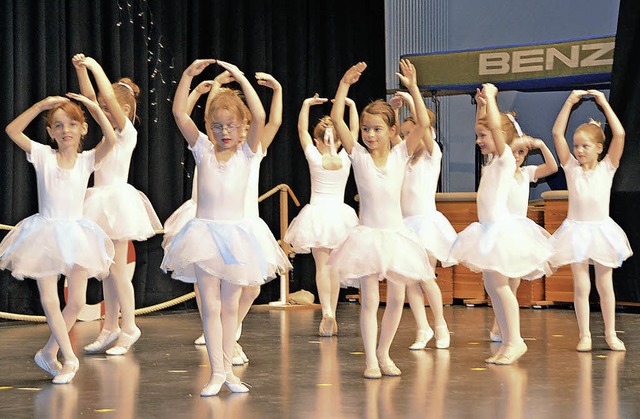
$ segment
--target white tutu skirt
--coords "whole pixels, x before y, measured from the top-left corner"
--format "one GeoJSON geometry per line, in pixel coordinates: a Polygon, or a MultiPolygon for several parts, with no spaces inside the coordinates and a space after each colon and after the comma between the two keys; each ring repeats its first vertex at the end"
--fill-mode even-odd
{"type": "Polygon", "coordinates": [[[552,236],[551,241],[553,248],[553,254],[549,263],[555,268],[568,264],[593,261],[605,266],[613,268],[621,266],[623,261],[633,255],[627,236],[620,226],[610,218],[595,222],[582,222],[565,219],[561,225],[552,236]]]}
{"type": "Polygon", "coordinates": [[[426,281],[435,279],[435,274],[429,263],[427,254],[416,236],[406,227],[400,230],[394,230],[376,229],[360,225],[352,229],[346,239],[335,249],[331,253],[327,263],[337,269],[342,286],[349,287],[360,287],[360,281],[365,277],[376,275],[380,281],[384,279],[401,284],[405,284],[416,281],[426,281]]]}
{"type": "Polygon", "coordinates": [[[342,203],[334,205],[328,205],[310,204],[306,205],[292,221],[284,237],[284,241],[291,245],[295,253],[310,253],[312,248],[323,248],[334,249],[341,243],[342,243],[349,233],[358,223],[358,218],[353,208],[346,204],[342,203]]]}
{"type": "Polygon", "coordinates": [[[457,261],[475,272],[494,271],[511,278],[521,278],[527,280],[532,280],[552,273],[548,261],[552,251],[548,232],[531,220],[525,217],[509,217],[496,222],[480,223],[476,221],[459,233],[451,249],[449,259],[457,261]]]}
{"type": "Polygon", "coordinates": [[[438,211],[435,211],[430,214],[411,216],[404,218],[405,225],[411,229],[418,237],[429,255],[440,261],[443,266],[450,266],[456,263],[448,260],[450,249],[457,236],[456,232],[446,217],[438,211]]]}
{"type": "Polygon", "coordinates": [[[165,254],[161,267],[165,271],[172,271],[172,277],[181,281],[193,283],[197,282],[196,265],[210,275],[230,283],[243,286],[262,285],[287,270],[291,266],[277,243],[274,244],[253,233],[249,222],[245,220],[241,222],[224,222],[195,218],[187,223],[179,234],[175,236],[165,254]],[[286,260],[286,264],[280,265],[282,256],[286,260]],[[277,253],[276,248],[282,253],[277,253]]]}
{"type": "Polygon", "coordinates": [[[129,240],[142,241],[155,235],[155,230],[161,230],[162,226],[149,200],[144,194],[127,183],[88,188],[84,203],[84,216],[96,222],[112,240],[129,240]]]}
{"type": "Polygon", "coordinates": [[[37,279],[50,276],[63,275],[67,276],[76,264],[87,271],[89,277],[104,279],[109,273],[110,266],[113,262],[114,250],[113,243],[96,223],[84,218],[78,219],[52,219],[43,217],[38,213],[21,221],[11,230],[0,244],[0,268],[10,270],[15,278],[22,279],[26,277],[37,279]]]}
{"type": "Polygon", "coordinates": [[[164,232],[162,244],[162,248],[166,251],[170,246],[172,240],[190,220],[194,219],[196,214],[196,203],[191,198],[185,202],[165,221],[164,228],[164,232]]]}

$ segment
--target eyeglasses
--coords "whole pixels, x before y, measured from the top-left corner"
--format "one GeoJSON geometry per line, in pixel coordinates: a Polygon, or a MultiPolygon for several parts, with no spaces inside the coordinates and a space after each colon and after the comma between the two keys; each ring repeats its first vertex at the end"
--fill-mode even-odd
{"type": "Polygon", "coordinates": [[[238,124],[231,124],[227,125],[219,124],[211,124],[211,128],[214,132],[218,133],[222,133],[225,129],[229,132],[233,132],[241,126],[238,124]]]}

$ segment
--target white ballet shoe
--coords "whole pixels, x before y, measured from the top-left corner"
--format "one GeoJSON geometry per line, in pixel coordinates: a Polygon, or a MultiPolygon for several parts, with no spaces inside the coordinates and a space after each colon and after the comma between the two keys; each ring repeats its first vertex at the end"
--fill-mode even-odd
{"type": "Polygon", "coordinates": [[[204,397],[214,396],[218,394],[222,386],[225,382],[226,377],[222,374],[213,374],[209,382],[201,391],[199,396],[204,397]]]}
{"type": "Polygon", "coordinates": [[[449,348],[450,344],[450,333],[447,326],[446,325],[442,326],[436,326],[435,332],[436,348],[441,349],[445,349],[449,348]]]}
{"type": "Polygon", "coordinates": [[[608,337],[605,337],[606,343],[607,341],[608,346],[611,351],[626,351],[626,348],[624,343],[616,336],[612,336],[608,337]]]}
{"type": "Polygon", "coordinates": [[[113,331],[110,331],[106,329],[102,329],[99,334],[96,340],[87,345],[83,348],[85,353],[89,354],[93,354],[100,353],[104,351],[114,342],[120,337],[121,329],[119,328],[113,331]]]}
{"type": "Polygon", "coordinates": [[[319,333],[318,331],[319,336],[326,337],[331,337],[337,333],[337,323],[334,317],[330,316],[323,316],[319,328],[319,333]]]}
{"type": "Polygon", "coordinates": [[[59,373],[62,368],[62,364],[56,359],[47,359],[44,355],[42,349],[35,354],[34,359],[36,365],[54,377],[56,377],[59,373]]]}
{"type": "Polygon", "coordinates": [[[421,350],[425,349],[428,342],[432,339],[434,335],[434,331],[430,327],[427,329],[419,329],[417,332],[416,341],[408,348],[411,350],[421,350]]]}
{"type": "Polygon", "coordinates": [[[380,362],[379,364],[382,375],[396,377],[394,376],[399,376],[403,373],[401,371],[390,358],[383,363],[380,362]]]}
{"type": "Polygon", "coordinates": [[[60,372],[53,378],[52,383],[55,384],[67,384],[71,382],[75,376],[79,368],[79,360],[77,358],[66,361],[65,362],[60,372]]]}
{"type": "Polygon", "coordinates": [[[591,336],[585,336],[581,338],[580,339],[575,349],[579,352],[588,352],[592,351],[592,341],[591,336]]]}
{"type": "Polygon", "coordinates": [[[489,331],[489,336],[491,341],[494,342],[502,342],[502,337],[500,333],[494,333],[493,331],[489,331]]]}
{"type": "Polygon", "coordinates": [[[250,386],[246,383],[241,382],[240,379],[232,374],[227,374],[226,378],[224,383],[227,387],[232,393],[247,393],[250,391],[249,388],[250,386]]]}
{"type": "Polygon", "coordinates": [[[520,343],[512,345],[505,345],[505,348],[502,354],[493,362],[497,365],[509,365],[515,362],[526,353],[528,348],[524,341],[521,341],[520,343]]]}
{"type": "Polygon", "coordinates": [[[194,342],[195,345],[206,345],[206,342],[205,337],[203,332],[194,342]]]}
{"type": "Polygon", "coordinates": [[[106,351],[106,355],[117,356],[126,354],[133,345],[140,338],[141,334],[140,329],[136,327],[135,331],[132,335],[122,332],[120,337],[116,345],[106,351]]]}
{"type": "Polygon", "coordinates": [[[365,369],[363,375],[365,379],[379,379],[383,376],[380,369],[377,365],[376,367],[372,367],[368,368],[365,369]]]}
{"type": "Polygon", "coordinates": [[[245,364],[248,363],[249,363],[249,359],[246,354],[245,354],[241,345],[237,342],[236,341],[235,347],[236,355],[240,356],[245,364]]]}

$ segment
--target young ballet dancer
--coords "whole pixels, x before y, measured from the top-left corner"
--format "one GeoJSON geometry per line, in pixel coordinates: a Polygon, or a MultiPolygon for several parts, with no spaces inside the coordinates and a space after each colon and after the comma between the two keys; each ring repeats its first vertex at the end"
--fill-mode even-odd
{"type": "Polygon", "coordinates": [[[128,183],[129,169],[133,152],[137,142],[137,131],[133,125],[136,115],[136,103],[140,93],[138,86],[126,77],[112,84],[101,67],[94,59],[83,54],[76,54],[72,59],[79,81],[81,93],[91,100],[99,104],[117,134],[117,141],[114,149],[96,170],[94,176],[94,187],[88,189],[84,205],[84,213],[86,217],[96,222],[113,241],[115,250],[114,263],[110,268],[109,277],[102,281],[105,310],[105,319],[101,330],[95,340],[83,348],[86,353],[98,353],[106,351],[106,355],[124,355],[139,338],[141,333],[135,322],[135,299],[131,273],[129,273],[127,255],[130,240],[142,241],[155,235],[155,231],[163,228],[147,197],[128,183]],[[89,72],[93,73],[98,89],[97,97],[89,76],[89,72]],[[117,319],[121,315],[120,327],[117,319]],[[115,346],[109,347],[115,342],[115,346]]]}
{"type": "MultiPolygon", "coordinates": [[[[424,132],[419,144],[406,167],[402,187],[401,206],[405,224],[417,234],[429,256],[430,265],[435,272],[437,259],[446,266],[450,248],[457,235],[453,227],[443,214],[436,210],[435,197],[441,167],[442,153],[439,146],[435,141],[435,116],[431,110],[426,109],[431,123],[424,132]]],[[[450,334],[443,313],[442,294],[436,281],[422,281],[407,284],[407,297],[417,325],[416,341],[408,348],[414,350],[422,350],[434,336],[434,331],[429,325],[424,306],[423,290],[427,296],[435,322],[435,338],[436,348],[443,349],[450,347],[450,334]]],[[[416,126],[415,107],[412,97],[404,91],[399,93],[389,102],[396,111],[404,103],[408,104],[411,114],[400,126],[400,139],[406,138],[416,126]]],[[[397,146],[397,140],[392,142],[397,146]]]]}
{"type": "MultiPolygon", "coordinates": [[[[335,135],[330,117],[326,116],[321,118],[314,128],[312,138],[308,131],[310,107],[325,103],[329,100],[316,94],[312,97],[304,100],[299,114],[298,125],[299,141],[308,163],[311,180],[311,200],[292,221],[284,237],[285,242],[290,243],[295,253],[312,253],[316,269],[316,283],[323,316],[318,329],[319,336],[328,337],[336,335],[338,331],[336,312],[340,288],[340,282],[336,272],[327,263],[330,253],[344,240],[351,229],[357,225],[358,219],[354,209],[344,203],[344,194],[351,167],[351,163],[345,150],[337,151],[340,146],[340,138],[335,135]]],[[[352,138],[357,138],[359,127],[359,120],[355,103],[349,99],[345,99],[350,111],[349,122],[352,138]]]]}
{"type": "Polygon", "coordinates": [[[538,227],[510,214],[507,205],[510,188],[516,168],[515,158],[506,143],[507,139],[516,135],[515,127],[506,115],[500,113],[497,104],[497,88],[491,84],[483,84],[482,91],[477,90],[477,99],[481,107],[486,105],[486,115],[479,115],[476,124],[476,142],[482,154],[488,158],[488,163],[484,166],[477,193],[477,213],[479,222],[474,222],[458,234],[450,253],[450,258],[458,261],[474,271],[482,272],[485,287],[492,301],[493,309],[502,333],[502,343],[498,351],[484,362],[505,365],[516,362],[528,349],[520,333],[519,306],[516,297],[509,287],[509,278],[535,279],[548,271],[547,261],[551,253],[550,244],[538,227]]]}
{"type": "Polygon", "coordinates": [[[331,253],[328,264],[336,269],[343,285],[361,287],[361,329],[366,360],[365,378],[377,379],[384,375],[397,376],[402,373],[389,356],[389,349],[401,318],[405,294],[405,284],[414,281],[434,280],[434,274],[425,251],[418,238],[403,223],[400,200],[405,167],[429,125],[429,119],[418,87],[415,67],[407,60],[401,60],[399,78],[408,89],[415,101],[417,126],[402,143],[390,150],[390,139],[397,135],[396,115],[390,105],[380,100],[367,105],[362,112],[360,120],[361,132],[366,148],[360,145],[352,135],[343,119],[345,102],[350,86],[358,81],[366,66],[364,61],[352,66],[344,75],[339,83],[331,113],[331,118],[337,134],[350,157],[360,198],[360,214],[359,225],[352,230],[344,241],[331,253]],[[377,314],[379,303],[379,281],[387,278],[387,293],[386,306],[380,329],[380,340],[376,350],[377,328],[377,314]]]}
{"type": "Polygon", "coordinates": [[[595,278],[604,324],[605,340],[610,350],[617,351],[626,351],[625,344],[616,336],[615,323],[615,296],[612,281],[612,268],[619,267],[632,253],[626,234],[609,216],[609,204],[612,181],[624,149],[625,131],[603,93],[596,90],[575,90],[570,94],[559,113],[553,128],[554,143],[559,160],[565,172],[569,194],[569,207],[567,217],[552,237],[554,253],[550,261],[553,267],[571,264],[574,283],[574,304],[579,330],[578,352],[592,351],[592,342],[589,324],[590,309],[589,304],[590,283],[589,264],[594,264],[595,278]],[[605,135],[599,123],[592,120],[579,126],[573,136],[573,156],[570,151],[565,136],[568,121],[573,108],[579,104],[587,96],[593,97],[603,112],[611,129],[612,138],[605,156],[600,160],[605,140],[605,135]]]}
{"type": "MultiPolygon", "coordinates": [[[[511,214],[521,218],[528,222],[534,222],[527,217],[530,183],[557,172],[558,167],[552,153],[543,141],[529,136],[523,133],[513,114],[507,113],[507,117],[512,121],[518,135],[511,137],[507,143],[516,161],[516,168],[508,197],[507,206],[511,214]],[[537,165],[524,165],[529,152],[538,149],[542,155],[544,163],[537,165]]],[[[492,342],[501,342],[502,338],[500,328],[496,318],[489,333],[492,342]]],[[[509,278],[509,287],[516,296],[520,282],[520,278],[509,278]]],[[[546,236],[550,236],[545,230],[540,227],[542,233],[546,236]]]]}
{"type": "Polygon", "coordinates": [[[287,267],[275,265],[278,255],[274,254],[272,244],[265,245],[264,238],[256,236],[250,229],[244,217],[245,200],[251,163],[256,153],[266,118],[260,99],[243,73],[234,65],[222,61],[197,59],[184,71],[176,91],[173,108],[174,117],[194,156],[198,170],[198,197],[196,217],[188,223],[172,241],[162,263],[162,269],[173,271],[172,277],[187,282],[197,282],[201,292],[203,325],[212,374],[210,380],[202,390],[201,396],[217,395],[224,383],[233,393],[250,391],[234,374],[231,367],[238,321],[238,309],[242,286],[259,285],[273,278],[287,267]],[[216,62],[230,72],[243,91],[247,105],[240,99],[238,92],[228,89],[216,94],[205,117],[206,134],[200,132],[188,113],[187,100],[190,82],[209,65],[216,62]],[[248,105],[252,120],[244,143],[242,129],[247,124],[245,107],[248,105]]]}
{"type": "Polygon", "coordinates": [[[57,96],[44,98],[22,113],[5,128],[12,141],[27,153],[27,160],[33,164],[36,173],[38,196],[38,213],[21,221],[0,243],[0,268],[11,270],[14,277],[21,279],[28,277],[36,280],[43,309],[52,334],[45,347],[37,352],[34,359],[38,366],[52,375],[54,384],[66,384],[72,381],[79,367],[79,362],[73,350],[68,333],[74,325],[80,311],[85,305],[88,276],[102,278],[107,277],[114,253],[113,243],[97,224],[83,216],[83,204],[89,176],[111,151],[117,139],[109,121],[97,104],[83,96],[70,93],[67,96],[84,104],[101,127],[105,140],[92,150],[81,152],[82,142],[88,128],[82,108],[67,98],[57,96]],[[46,117],[47,131],[55,147],[34,142],[23,133],[28,125],[44,111],[48,111],[46,117]],[[68,284],[68,295],[65,307],[61,312],[58,291],[58,278],[64,274],[68,284]],[[57,358],[58,347],[65,359],[61,365],[57,358]]]}

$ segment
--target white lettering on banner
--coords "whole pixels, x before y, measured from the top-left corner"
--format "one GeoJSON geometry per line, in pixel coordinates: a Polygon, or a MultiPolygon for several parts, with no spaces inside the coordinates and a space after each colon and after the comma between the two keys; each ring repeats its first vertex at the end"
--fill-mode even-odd
{"type": "Polygon", "coordinates": [[[512,73],[522,73],[554,70],[555,63],[560,63],[569,68],[583,68],[612,65],[613,58],[601,58],[606,54],[610,53],[615,47],[615,42],[606,42],[571,46],[570,56],[566,56],[555,47],[543,49],[520,50],[511,52],[501,52],[479,53],[478,75],[498,75],[512,73]]]}

